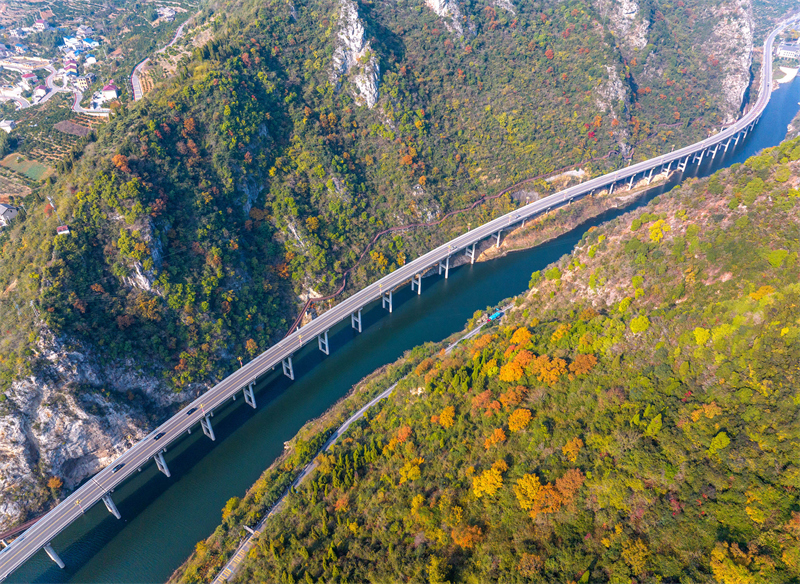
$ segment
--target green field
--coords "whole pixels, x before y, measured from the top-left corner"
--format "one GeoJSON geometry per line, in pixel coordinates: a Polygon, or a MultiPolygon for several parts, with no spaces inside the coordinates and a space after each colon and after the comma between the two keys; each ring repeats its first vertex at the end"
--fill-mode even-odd
{"type": "Polygon", "coordinates": [[[41,163],[18,154],[10,154],[0,162],[1,165],[14,171],[23,174],[29,178],[38,181],[48,176],[53,172],[52,168],[41,163]]]}

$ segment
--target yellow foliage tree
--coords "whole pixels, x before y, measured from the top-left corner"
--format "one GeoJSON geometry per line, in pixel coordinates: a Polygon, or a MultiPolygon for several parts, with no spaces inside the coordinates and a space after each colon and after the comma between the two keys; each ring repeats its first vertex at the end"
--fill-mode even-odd
{"type": "Polygon", "coordinates": [[[438,420],[440,425],[445,428],[449,428],[453,426],[455,419],[455,410],[453,406],[448,406],[443,409],[440,415],[438,420]]]}
{"type": "Polygon", "coordinates": [[[515,360],[504,365],[500,369],[499,380],[502,381],[511,383],[516,382],[521,379],[524,374],[523,369],[515,360]]]}
{"type": "Polygon", "coordinates": [[[502,471],[498,468],[494,468],[484,471],[479,475],[473,476],[473,492],[477,498],[481,498],[485,496],[493,497],[502,486],[503,484],[502,471]]]}
{"type": "Polygon", "coordinates": [[[530,422],[532,417],[530,410],[524,409],[518,409],[513,412],[509,418],[509,429],[512,433],[520,431],[526,428],[530,422]]]}
{"type": "Polygon", "coordinates": [[[638,576],[644,573],[647,567],[650,554],[648,547],[640,538],[634,541],[627,541],[623,543],[622,558],[629,566],[634,574],[638,576]]]}
{"type": "Polygon", "coordinates": [[[584,445],[583,441],[579,437],[575,437],[566,443],[562,448],[562,452],[571,462],[575,462],[578,454],[584,445]]]}

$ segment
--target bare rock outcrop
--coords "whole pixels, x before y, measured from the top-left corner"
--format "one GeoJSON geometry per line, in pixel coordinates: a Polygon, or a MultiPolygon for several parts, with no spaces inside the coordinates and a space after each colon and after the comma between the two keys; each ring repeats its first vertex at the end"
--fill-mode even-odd
{"type": "Polygon", "coordinates": [[[365,105],[371,109],[376,105],[379,95],[380,68],[377,57],[366,37],[366,33],[363,23],[360,19],[356,2],[352,0],[341,0],[339,6],[339,31],[337,37],[337,44],[333,57],[333,66],[331,76],[331,80],[338,89],[341,85],[344,77],[349,76],[354,86],[354,96],[357,102],[365,105]]]}
{"type": "Polygon", "coordinates": [[[448,29],[463,37],[463,27],[461,23],[463,17],[456,0],[425,0],[428,7],[435,13],[444,20],[444,22],[448,29]]]}
{"type": "Polygon", "coordinates": [[[136,441],[142,438],[178,404],[190,398],[190,390],[174,394],[161,381],[140,371],[132,361],[103,366],[80,349],[68,349],[51,338],[40,346],[43,364],[33,376],[15,381],[5,394],[6,398],[0,409],[0,532],[54,504],[46,482],[53,476],[62,480],[64,489],[70,490],[108,464],[136,441]]]}
{"type": "Polygon", "coordinates": [[[642,13],[638,0],[595,0],[595,6],[602,17],[608,19],[609,27],[627,52],[638,51],[644,48],[648,42],[649,21],[642,13]]]}
{"type": "Polygon", "coordinates": [[[711,18],[716,22],[709,45],[715,53],[709,57],[711,61],[723,69],[722,82],[722,91],[726,105],[723,123],[728,124],[733,122],[739,115],[750,80],[750,70],[752,63],[752,48],[754,40],[754,24],[751,0],[740,0],[732,5],[721,5],[713,11],[711,18]]]}

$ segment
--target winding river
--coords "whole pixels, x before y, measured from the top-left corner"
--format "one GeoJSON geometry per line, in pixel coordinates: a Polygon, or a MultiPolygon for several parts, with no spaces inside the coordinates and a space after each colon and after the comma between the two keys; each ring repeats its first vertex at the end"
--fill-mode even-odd
{"type": "MultiPolygon", "coordinates": [[[[319,416],[367,374],[402,355],[404,351],[428,341],[440,341],[461,327],[477,311],[526,290],[531,275],[570,251],[590,226],[601,224],[634,207],[621,211],[610,211],[547,244],[485,263],[451,269],[450,279],[427,278],[421,297],[407,289],[395,295],[394,313],[389,314],[376,303],[364,311],[364,332],[356,335],[347,320],[330,332],[331,355],[327,358],[312,344],[298,354],[295,361],[296,382],[290,382],[278,371],[262,379],[257,389],[258,408],[255,412],[240,399],[215,412],[214,425],[217,440],[213,443],[199,431],[171,445],[166,457],[173,478],[167,479],[151,463],[113,494],[123,519],[118,521],[99,503],[53,540],[68,568],[61,570],[41,550],[7,580],[16,584],[78,582],[109,583],[163,583],[191,552],[195,544],[213,531],[221,519],[221,509],[229,498],[242,495],[307,420],[319,416]]],[[[693,176],[705,176],[781,142],[788,124],[800,108],[800,77],[776,90],[758,125],[745,141],[712,164],[708,158],[701,169],[689,168],[693,176]]],[[[634,206],[640,206],[678,183],[654,188],[634,206]]]]}

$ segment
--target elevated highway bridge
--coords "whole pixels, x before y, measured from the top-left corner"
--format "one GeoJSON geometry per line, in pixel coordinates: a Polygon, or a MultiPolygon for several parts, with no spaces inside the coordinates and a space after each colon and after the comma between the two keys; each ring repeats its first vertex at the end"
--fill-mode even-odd
{"type": "Polygon", "coordinates": [[[52,540],[87,509],[101,500],[116,517],[120,515],[111,497],[112,491],[151,459],[168,478],[170,473],[163,455],[168,445],[199,424],[209,439],[215,439],[212,423],[213,412],[241,391],[247,404],[256,407],[254,387],[258,378],[279,366],[289,378],[294,379],[292,356],[306,344],[316,343],[321,351],[329,355],[328,331],[342,320],[350,319],[353,328],[361,332],[361,310],[370,303],[379,299],[391,313],[393,291],[411,281],[412,289],[422,293],[422,274],[434,266],[448,277],[451,257],[463,252],[475,262],[477,243],[491,237],[500,238],[502,232],[514,228],[529,219],[578,199],[606,189],[612,192],[616,188],[631,188],[636,178],[650,180],[656,174],[673,168],[684,172],[689,165],[700,164],[707,157],[714,158],[745,138],[760,118],[770,99],[772,81],[772,55],[775,38],[787,26],[800,20],[800,16],[793,15],[782,22],[767,38],[764,45],[764,65],[761,75],[758,99],[740,120],[713,136],[681,149],[587,181],[536,201],[489,222],[449,241],[363,289],[289,335],[216,385],[161,425],[75,491],[0,552],[0,582],[39,550],[43,548],[61,568],[65,565],[51,545],[52,540]]]}

